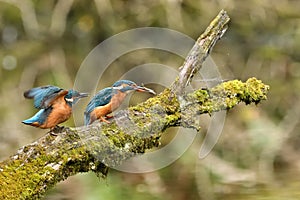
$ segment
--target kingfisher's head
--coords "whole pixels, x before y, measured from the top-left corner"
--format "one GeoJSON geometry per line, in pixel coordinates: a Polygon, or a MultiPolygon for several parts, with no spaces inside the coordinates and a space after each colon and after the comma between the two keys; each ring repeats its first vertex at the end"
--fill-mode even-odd
{"type": "Polygon", "coordinates": [[[77,91],[70,89],[72,90],[68,90],[68,92],[65,96],[64,99],[65,97],[66,102],[70,104],[71,105],[72,105],[78,102],[79,99],[89,96],[88,95],[87,93],[81,93],[77,91]]]}
{"type": "Polygon", "coordinates": [[[129,93],[135,91],[141,92],[145,92],[150,93],[155,95],[156,94],[153,90],[143,86],[138,86],[135,82],[127,80],[120,80],[116,82],[112,85],[112,87],[113,89],[118,90],[124,93],[129,93]]]}

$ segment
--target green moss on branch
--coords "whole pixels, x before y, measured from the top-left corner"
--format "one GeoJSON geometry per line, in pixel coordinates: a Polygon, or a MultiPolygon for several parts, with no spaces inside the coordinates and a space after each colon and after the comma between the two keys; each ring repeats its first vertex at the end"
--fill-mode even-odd
{"type": "Polygon", "coordinates": [[[265,99],[270,86],[265,85],[259,80],[252,78],[245,83],[236,80],[223,83],[209,90],[197,90],[179,99],[168,89],[154,98],[149,99],[141,104],[122,111],[116,114],[114,122],[110,124],[99,124],[87,127],[83,127],[68,129],[64,129],[57,137],[53,136],[49,133],[37,141],[29,145],[23,147],[13,156],[0,164],[0,181],[2,185],[0,188],[0,199],[31,199],[38,198],[43,195],[46,191],[57,183],[68,177],[80,172],[92,171],[106,175],[107,171],[105,165],[110,166],[114,166],[118,165],[123,161],[139,153],[143,153],[148,149],[159,146],[160,142],[160,138],[164,130],[172,126],[181,126],[197,128],[197,115],[204,113],[210,113],[225,109],[233,108],[237,104],[241,102],[250,103],[257,103],[265,99]]]}

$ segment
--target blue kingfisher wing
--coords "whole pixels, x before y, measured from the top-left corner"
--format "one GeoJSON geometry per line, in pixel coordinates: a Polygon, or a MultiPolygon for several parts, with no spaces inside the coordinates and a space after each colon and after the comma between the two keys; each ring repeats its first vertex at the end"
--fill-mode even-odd
{"type": "Polygon", "coordinates": [[[48,108],[53,102],[53,101],[59,97],[68,93],[67,91],[55,86],[47,85],[49,86],[44,86],[33,88],[23,93],[25,98],[34,99],[34,106],[37,108],[41,109],[48,108]]]}
{"type": "Polygon", "coordinates": [[[90,117],[90,113],[96,108],[100,106],[103,106],[109,103],[110,102],[113,95],[113,89],[110,87],[99,91],[92,99],[88,104],[85,111],[85,123],[87,123],[88,122],[90,117]]]}

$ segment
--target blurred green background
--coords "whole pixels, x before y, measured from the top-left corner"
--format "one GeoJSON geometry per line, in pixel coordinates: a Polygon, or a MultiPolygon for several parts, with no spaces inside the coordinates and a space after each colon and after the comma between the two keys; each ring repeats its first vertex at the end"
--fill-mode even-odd
{"type": "MultiPolygon", "coordinates": [[[[66,0],[50,1],[26,0],[18,1],[0,0],[0,159],[2,160],[13,154],[18,148],[31,142],[45,134],[46,130],[41,130],[22,125],[21,121],[33,115],[37,111],[32,107],[32,102],[24,99],[23,92],[32,87],[51,84],[66,88],[72,88],[78,70],[84,59],[93,48],[106,39],[116,34],[133,28],[153,26],[174,29],[195,39],[203,32],[209,23],[222,9],[226,10],[231,18],[229,29],[213,50],[211,56],[219,68],[223,79],[246,79],[253,76],[261,79],[271,87],[268,100],[257,106],[253,105],[248,106],[240,105],[228,112],[223,132],[213,151],[204,159],[199,159],[198,154],[209,120],[208,116],[203,117],[203,131],[196,138],[193,144],[182,157],[168,167],[154,172],[142,174],[130,174],[111,170],[106,180],[100,179],[92,173],[77,175],[69,178],[50,191],[45,199],[68,199],[72,200],[87,199],[170,199],[174,200],[189,199],[296,199],[300,199],[300,161],[299,157],[300,145],[299,121],[300,113],[299,95],[300,83],[300,1],[292,0],[250,0],[246,1],[230,0],[156,0],[141,1],[109,0],[80,1],[66,0]]],[[[164,64],[177,68],[182,64],[183,60],[174,55],[150,50],[142,50],[123,56],[113,63],[99,83],[98,89],[111,84],[126,72],[135,66],[146,63],[155,62],[164,64]]],[[[166,145],[175,132],[172,128],[163,140],[166,145]]],[[[79,102],[78,107],[84,107],[88,100],[79,102]]],[[[73,121],[70,120],[63,125],[74,126],[73,121]]],[[[162,91],[163,87],[152,85],[158,91],[162,91]]],[[[144,99],[137,99],[134,104],[149,97],[143,96],[144,99]]]]}

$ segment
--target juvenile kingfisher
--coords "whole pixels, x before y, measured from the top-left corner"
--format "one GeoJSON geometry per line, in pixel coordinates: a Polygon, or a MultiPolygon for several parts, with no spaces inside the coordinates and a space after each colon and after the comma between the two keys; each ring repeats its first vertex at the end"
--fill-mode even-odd
{"type": "Polygon", "coordinates": [[[156,93],[152,90],[148,88],[141,86],[139,86],[135,83],[131,81],[127,80],[120,80],[116,82],[112,85],[113,86],[101,90],[94,96],[87,106],[87,107],[84,114],[85,116],[85,125],[89,125],[93,123],[94,121],[98,119],[107,123],[111,123],[109,121],[104,118],[110,118],[110,116],[106,116],[118,108],[128,94],[135,91],[142,92],[147,92],[155,95],[156,93]]]}
{"type": "Polygon", "coordinates": [[[40,110],[32,117],[21,122],[22,123],[36,127],[44,129],[50,128],[51,130],[59,124],[69,119],[72,113],[72,106],[81,98],[89,96],[85,93],[80,93],[74,90],[65,90],[55,86],[47,85],[49,86],[36,87],[24,92],[24,97],[30,99],[34,99],[34,106],[40,110]]]}

